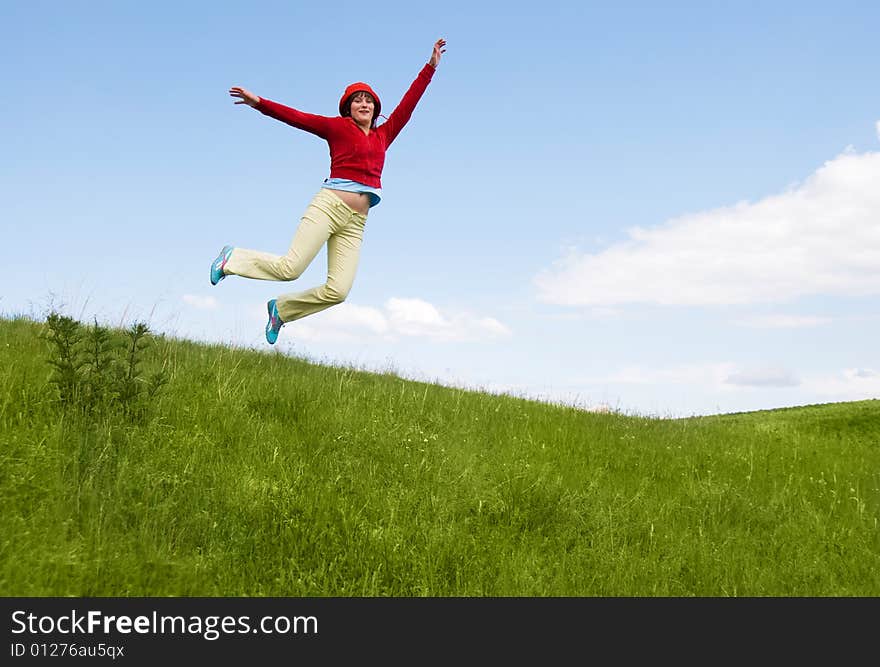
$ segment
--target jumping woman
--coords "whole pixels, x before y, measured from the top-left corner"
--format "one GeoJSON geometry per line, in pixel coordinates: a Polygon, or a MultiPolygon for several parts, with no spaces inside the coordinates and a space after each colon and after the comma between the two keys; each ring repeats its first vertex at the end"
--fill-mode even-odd
{"type": "Polygon", "coordinates": [[[440,39],[434,44],[431,57],[385,122],[377,127],[376,121],[381,109],[380,99],[370,86],[362,82],[354,83],[346,88],[339,102],[339,116],[331,117],[309,114],[260,97],[241,87],[231,87],[228,94],[238,99],[234,104],[246,104],[266,115],[328,141],[331,161],[330,173],[304,213],[286,255],[282,256],[225,245],[211,265],[210,279],[213,286],[229,275],[265,280],[292,281],[299,277],[326,243],[328,254],[327,283],[310,290],[282,295],[267,302],[268,320],[265,331],[267,341],[274,345],[283,324],[321,311],[344,300],[351,289],[356,271],[368,210],[379,203],[381,196],[381,175],[387,150],[409,120],[418,102],[428,86],[445,50],[446,40],[440,39]]]}

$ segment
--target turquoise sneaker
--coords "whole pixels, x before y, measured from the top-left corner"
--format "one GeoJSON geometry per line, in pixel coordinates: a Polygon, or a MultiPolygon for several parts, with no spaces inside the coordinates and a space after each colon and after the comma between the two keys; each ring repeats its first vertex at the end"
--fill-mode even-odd
{"type": "Polygon", "coordinates": [[[211,265],[210,276],[210,281],[212,285],[216,285],[225,278],[224,268],[230,257],[233,250],[232,246],[226,245],[223,248],[211,265]]]}
{"type": "Polygon", "coordinates": [[[271,299],[267,304],[269,319],[266,326],[266,338],[269,344],[274,344],[277,340],[279,332],[284,323],[279,316],[275,299],[271,299]]]}

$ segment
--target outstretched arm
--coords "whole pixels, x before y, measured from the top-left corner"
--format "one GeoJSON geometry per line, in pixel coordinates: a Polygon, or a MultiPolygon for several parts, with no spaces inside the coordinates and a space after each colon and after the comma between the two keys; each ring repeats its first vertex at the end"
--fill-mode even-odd
{"type": "Polygon", "coordinates": [[[246,104],[266,115],[297,128],[307,131],[326,139],[331,118],[310,114],[288,107],[258,96],[241,87],[230,87],[229,95],[238,99],[234,104],[246,104]]]}
{"type": "Polygon", "coordinates": [[[384,125],[386,136],[386,146],[391,144],[409,120],[418,102],[429,84],[445,50],[446,39],[440,39],[435,42],[430,60],[422,69],[384,125]]]}

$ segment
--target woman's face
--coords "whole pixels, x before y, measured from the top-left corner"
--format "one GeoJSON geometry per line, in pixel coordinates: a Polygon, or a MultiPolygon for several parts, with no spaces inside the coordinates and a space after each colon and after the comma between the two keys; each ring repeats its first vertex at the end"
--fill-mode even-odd
{"type": "Polygon", "coordinates": [[[373,98],[371,95],[365,92],[359,92],[354,94],[351,103],[351,116],[359,126],[369,127],[372,122],[375,106],[373,98]]]}

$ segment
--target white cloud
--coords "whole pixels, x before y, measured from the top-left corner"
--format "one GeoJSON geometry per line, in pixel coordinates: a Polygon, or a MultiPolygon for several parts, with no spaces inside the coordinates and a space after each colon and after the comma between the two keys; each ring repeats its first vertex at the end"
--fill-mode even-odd
{"type": "Polygon", "coordinates": [[[661,368],[651,368],[635,365],[627,366],[606,377],[589,380],[588,383],[649,385],[682,385],[686,384],[701,385],[719,385],[723,383],[725,378],[736,370],[734,365],[729,363],[685,364],[661,368]]]}
{"type": "Polygon", "coordinates": [[[573,250],[535,278],[541,301],[570,306],[651,303],[667,305],[710,305],[784,301],[815,294],[862,296],[880,293],[880,153],[857,154],[848,150],[825,164],[800,185],[775,196],[675,218],[658,227],[629,229],[629,239],[594,255],[573,250]]]}
{"type": "Polygon", "coordinates": [[[746,327],[757,328],[809,328],[829,324],[832,320],[828,318],[812,316],[778,315],[769,315],[742,319],[735,322],[737,325],[746,327]]]}
{"type": "Polygon", "coordinates": [[[880,369],[873,367],[850,368],[836,372],[803,373],[776,364],[751,365],[726,362],[677,363],[664,366],[629,365],[603,375],[572,377],[567,380],[565,392],[558,387],[549,396],[565,403],[585,404],[579,397],[592,397],[602,401],[589,403],[593,408],[602,404],[616,406],[613,411],[627,413],[632,405],[641,404],[635,413],[665,416],[738,412],[817,403],[880,399],[880,369]]]}
{"type": "Polygon", "coordinates": [[[403,335],[435,335],[449,328],[450,324],[431,303],[418,299],[390,298],[385,305],[394,330],[403,335]]]}
{"type": "Polygon", "coordinates": [[[428,302],[418,299],[391,298],[386,303],[391,328],[395,333],[405,336],[417,336],[446,341],[457,341],[487,339],[509,336],[511,331],[495,318],[478,316],[465,312],[452,312],[443,314],[428,302]]]}
{"type": "Polygon", "coordinates": [[[304,340],[319,341],[356,341],[368,336],[384,337],[389,329],[387,319],[381,311],[375,308],[359,306],[345,302],[330,308],[315,315],[296,321],[290,325],[296,327],[296,336],[304,340]]]}
{"type": "Polygon", "coordinates": [[[802,383],[791,370],[779,367],[763,367],[733,372],[725,378],[724,383],[737,386],[765,388],[797,387],[802,383]]]}
{"type": "Polygon", "coordinates": [[[382,309],[354,305],[346,302],[316,315],[296,322],[297,336],[307,340],[334,341],[364,340],[365,336],[390,340],[400,337],[420,337],[440,341],[470,341],[492,339],[509,336],[511,332],[499,321],[490,317],[476,316],[466,312],[442,312],[430,302],[419,299],[394,297],[388,300],[382,309]]]}
{"type": "Polygon", "coordinates": [[[850,368],[835,374],[812,377],[805,381],[805,386],[816,395],[825,399],[847,401],[880,398],[880,371],[869,368],[850,368]]]}
{"type": "Polygon", "coordinates": [[[650,385],[663,387],[680,386],[702,387],[707,389],[718,390],[746,387],[760,388],[767,387],[793,387],[801,385],[801,380],[790,370],[775,366],[761,366],[744,368],[728,362],[683,364],[665,367],[626,366],[605,377],[578,380],[577,384],[630,385],[650,385]]]}
{"type": "Polygon", "coordinates": [[[219,304],[213,296],[208,296],[206,297],[188,294],[182,295],[182,300],[187,304],[195,308],[202,310],[213,310],[218,308],[219,304]]]}

